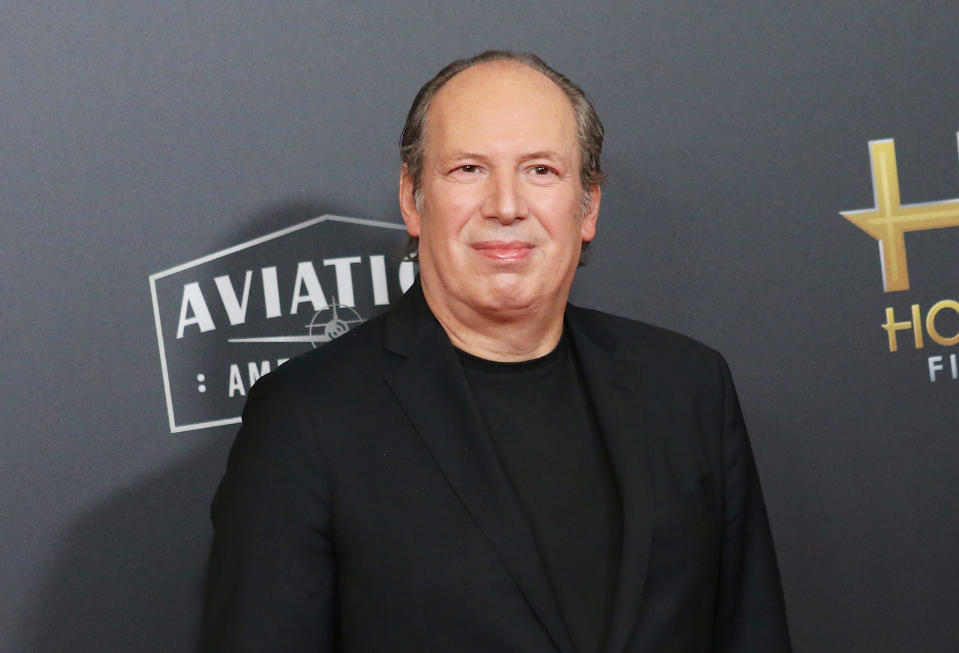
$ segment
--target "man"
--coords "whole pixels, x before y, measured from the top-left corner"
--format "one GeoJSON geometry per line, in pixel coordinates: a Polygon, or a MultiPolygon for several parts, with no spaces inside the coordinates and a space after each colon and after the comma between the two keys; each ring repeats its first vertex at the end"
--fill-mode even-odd
{"type": "Polygon", "coordinates": [[[778,571],[754,463],[728,370],[719,354],[684,337],[643,324],[566,305],[582,247],[594,237],[600,203],[602,126],[579,88],[531,55],[490,52],[451,64],[418,93],[403,133],[400,208],[410,236],[418,240],[419,280],[390,312],[269,374],[253,388],[212,512],[216,533],[211,557],[202,637],[204,650],[240,651],[445,652],[657,652],[728,651],[770,653],[790,650],[778,571]]]}

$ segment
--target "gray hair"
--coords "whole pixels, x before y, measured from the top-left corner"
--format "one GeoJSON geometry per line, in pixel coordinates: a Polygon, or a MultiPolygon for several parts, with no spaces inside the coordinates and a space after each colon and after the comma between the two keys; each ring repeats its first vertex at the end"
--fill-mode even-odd
{"type": "MultiPolygon", "coordinates": [[[[400,155],[412,182],[412,187],[417,206],[421,207],[421,185],[426,138],[426,127],[428,110],[437,92],[454,76],[478,64],[497,61],[513,61],[524,65],[543,74],[552,81],[565,93],[572,107],[577,127],[577,138],[580,150],[580,178],[582,189],[581,211],[584,215],[591,205],[590,187],[603,185],[607,176],[602,172],[600,160],[604,136],[604,128],[593,105],[581,88],[532,53],[497,50],[489,50],[472,57],[456,60],[446,66],[423,86],[414,98],[405,123],[400,140],[400,155]]],[[[410,237],[407,247],[406,259],[415,261],[418,238],[410,237]]],[[[583,243],[580,264],[585,264],[585,253],[588,243],[583,243]]]]}

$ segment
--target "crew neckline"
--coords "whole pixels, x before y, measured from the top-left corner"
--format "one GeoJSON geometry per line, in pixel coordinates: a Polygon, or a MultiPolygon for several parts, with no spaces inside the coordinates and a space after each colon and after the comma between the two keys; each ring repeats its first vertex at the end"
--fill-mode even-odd
{"type": "Polygon", "coordinates": [[[521,361],[496,361],[483,358],[465,351],[454,346],[454,350],[462,364],[472,370],[492,372],[518,372],[539,370],[549,366],[558,360],[569,346],[567,333],[564,326],[559,342],[551,351],[539,357],[521,361]]]}

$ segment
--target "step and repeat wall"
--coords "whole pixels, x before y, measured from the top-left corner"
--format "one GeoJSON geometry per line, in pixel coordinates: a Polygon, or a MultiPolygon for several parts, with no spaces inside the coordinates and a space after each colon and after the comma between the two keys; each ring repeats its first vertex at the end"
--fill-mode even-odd
{"type": "Polygon", "coordinates": [[[0,651],[186,651],[195,639],[210,535],[209,506],[250,385],[289,358],[325,343],[384,309],[411,284],[416,269],[401,260],[406,239],[396,205],[399,132],[415,91],[448,61],[493,47],[533,51],[586,88],[607,126],[605,165],[609,173],[596,240],[574,286],[572,301],[680,330],[723,351],[732,366],[753,442],[778,550],[794,643],[799,652],[959,651],[953,599],[959,588],[959,363],[959,141],[959,5],[947,2],[524,3],[91,2],[40,4],[11,0],[0,23],[0,284],[3,324],[0,388],[0,651]]]}

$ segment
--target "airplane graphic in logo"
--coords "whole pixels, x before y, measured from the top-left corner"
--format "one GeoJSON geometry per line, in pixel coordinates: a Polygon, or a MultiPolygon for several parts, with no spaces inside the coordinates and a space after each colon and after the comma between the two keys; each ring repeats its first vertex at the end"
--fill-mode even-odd
{"type": "Polygon", "coordinates": [[[308,324],[304,325],[308,332],[307,335],[295,335],[260,337],[230,338],[227,342],[236,343],[309,343],[315,348],[320,343],[325,343],[346,333],[352,326],[365,321],[353,307],[338,304],[334,296],[332,304],[316,312],[308,324]]]}
{"type": "MultiPolygon", "coordinates": [[[[901,203],[894,141],[890,139],[869,141],[875,208],[840,212],[842,216],[878,241],[884,289],[885,293],[910,289],[904,236],[906,232],[920,231],[959,226],[959,199],[903,205],[901,203]]],[[[957,147],[959,147],[959,133],[957,133],[957,147]]]]}

